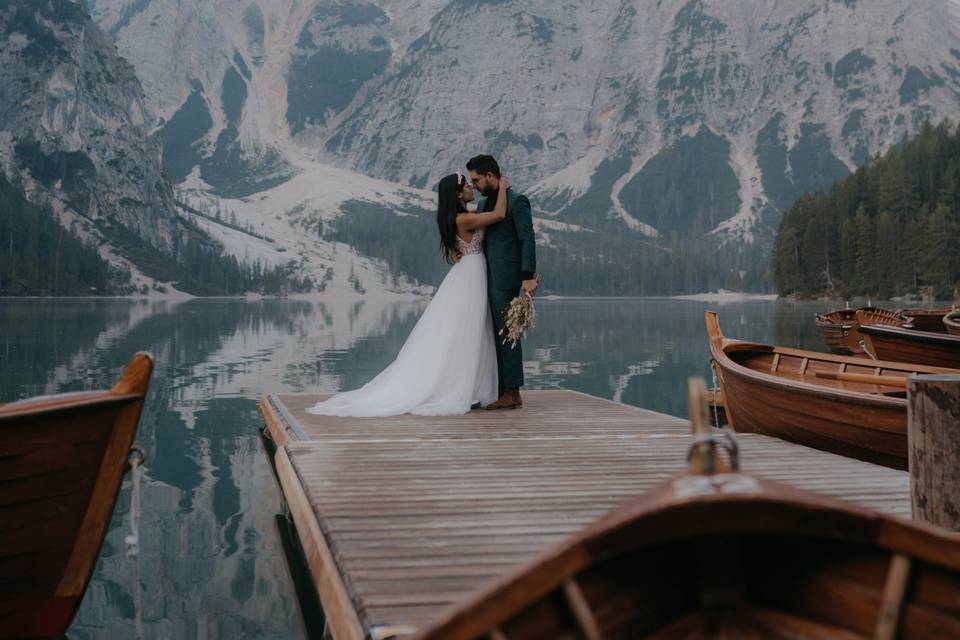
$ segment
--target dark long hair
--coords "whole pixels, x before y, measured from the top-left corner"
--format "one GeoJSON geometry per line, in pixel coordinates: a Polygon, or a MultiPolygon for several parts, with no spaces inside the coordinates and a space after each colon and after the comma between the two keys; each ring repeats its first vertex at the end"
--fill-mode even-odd
{"type": "Polygon", "coordinates": [[[441,251],[449,264],[454,264],[454,255],[458,249],[457,244],[457,225],[456,221],[457,215],[468,211],[458,196],[466,184],[465,176],[458,174],[451,174],[441,179],[438,185],[438,199],[437,222],[439,230],[441,243],[441,251]]]}

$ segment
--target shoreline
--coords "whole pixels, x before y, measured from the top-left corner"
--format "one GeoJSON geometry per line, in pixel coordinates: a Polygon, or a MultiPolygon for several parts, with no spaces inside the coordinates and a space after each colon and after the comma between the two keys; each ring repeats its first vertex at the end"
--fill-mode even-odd
{"type": "MultiPolygon", "coordinates": [[[[399,302],[429,300],[432,294],[403,293],[384,295],[362,295],[348,292],[328,293],[293,294],[286,296],[273,296],[258,294],[211,296],[196,296],[181,293],[174,295],[164,294],[144,296],[139,295],[83,296],[42,296],[38,295],[18,296],[0,296],[0,300],[120,300],[161,302],[165,301],[180,302],[191,300],[227,300],[260,301],[266,300],[279,301],[283,300],[317,302],[340,301],[360,302],[365,301],[394,301],[399,302]]],[[[572,295],[568,296],[553,294],[535,297],[537,301],[600,300],[671,300],[731,302],[759,300],[772,301],[780,299],[776,294],[760,294],[729,292],[717,292],[669,296],[608,296],[572,295]]]]}
{"type": "MultiPolygon", "coordinates": [[[[318,302],[416,302],[429,301],[433,293],[400,292],[371,295],[363,295],[349,291],[297,293],[284,296],[265,295],[255,293],[215,296],[196,296],[179,291],[172,291],[165,293],[153,292],[147,295],[110,295],[96,296],[70,295],[54,296],[30,295],[18,296],[0,295],[1,301],[34,300],[82,300],[87,301],[110,300],[127,300],[133,302],[164,302],[179,303],[196,300],[279,301],[318,302]]],[[[799,299],[769,294],[729,291],[720,291],[689,294],[650,296],[562,295],[554,294],[536,296],[537,302],[582,301],[619,301],[670,300],[721,304],[759,301],[768,302],[784,301],[789,302],[827,302],[839,305],[846,303],[853,305],[881,302],[913,305],[948,303],[952,301],[929,301],[924,303],[899,297],[881,300],[865,297],[845,298],[807,298],[799,299]]]]}

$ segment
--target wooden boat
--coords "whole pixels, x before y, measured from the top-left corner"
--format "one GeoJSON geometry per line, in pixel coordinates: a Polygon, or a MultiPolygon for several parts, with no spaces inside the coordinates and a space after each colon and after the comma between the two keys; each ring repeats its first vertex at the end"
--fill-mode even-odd
{"type": "Polygon", "coordinates": [[[951,335],[944,333],[936,333],[901,327],[865,324],[860,327],[866,350],[870,356],[882,360],[887,360],[946,368],[960,369],[960,336],[951,335]]]}
{"type": "Polygon", "coordinates": [[[943,319],[947,314],[956,309],[952,306],[937,308],[917,308],[904,310],[904,315],[911,327],[916,330],[938,333],[945,333],[946,330],[943,324],[943,319]]]}
{"type": "Polygon", "coordinates": [[[822,314],[816,314],[815,323],[825,344],[832,353],[843,355],[866,355],[858,329],[859,325],[857,318],[858,311],[862,311],[876,321],[899,325],[904,321],[899,312],[873,307],[864,307],[859,309],[841,309],[822,314]]]}
{"type": "Polygon", "coordinates": [[[510,575],[497,580],[415,637],[419,640],[488,640],[725,638],[810,640],[883,638],[939,639],[960,637],[960,538],[930,525],[884,515],[778,484],[724,465],[716,454],[715,437],[699,432],[690,469],[607,516],[510,575]]]}
{"type": "Polygon", "coordinates": [[[857,332],[855,337],[851,334],[856,332],[856,309],[841,309],[822,314],[816,314],[815,323],[824,343],[831,352],[843,355],[858,354],[864,354],[863,348],[859,345],[859,336],[857,332]]]}
{"type": "Polygon", "coordinates": [[[944,316],[943,321],[944,326],[948,334],[960,336],[960,311],[954,311],[944,316]]]}
{"type": "Polygon", "coordinates": [[[729,339],[722,334],[716,314],[708,311],[705,316],[712,357],[722,389],[728,423],[737,431],[762,433],[800,444],[898,469],[907,469],[907,426],[906,377],[916,373],[945,373],[944,369],[813,352],[729,339]]]}
{"type": "Polygon", "coordinates": [[[76,612],[93,571],[117,499],[153,367],[152,356],[140,352],[133,357],[112,390],[71,393],[43,397],[0,405],[0,638],[29,638],[63,636],[76,612]]]}

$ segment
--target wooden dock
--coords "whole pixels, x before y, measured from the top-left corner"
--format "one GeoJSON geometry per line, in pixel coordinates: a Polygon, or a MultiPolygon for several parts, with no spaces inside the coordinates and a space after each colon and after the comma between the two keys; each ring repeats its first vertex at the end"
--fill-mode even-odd
{"type": "MultiPolygon", "coordinates": [[[[323,397],[313,394],[284,394],[266,397],[260,405],[270,436],[277,445],[275,462],[281,488],[292,515],[334,640],[384,638],[414,632],[494,578],[522,563],[626,501],[685,468],[689,439],[687,421],[570,391],[525,391],[523,410],[501,412],[476,411],[456,417],[335,418],[311,416],[303,410],[323,397]]],[[[766,477],[883,512],[910,517],[909,475],[755,434],[738,434],[742,468],[766,477]]]]}

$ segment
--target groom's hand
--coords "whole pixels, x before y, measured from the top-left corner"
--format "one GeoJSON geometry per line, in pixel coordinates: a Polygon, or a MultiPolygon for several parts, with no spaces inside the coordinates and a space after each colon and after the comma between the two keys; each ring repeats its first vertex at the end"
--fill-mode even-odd
{"type": "Polygon", "coordinates": [[[522,290],[529,296],[533,297],[540,283],[539,276],[531,279],[522,281],[522,290]]]}

